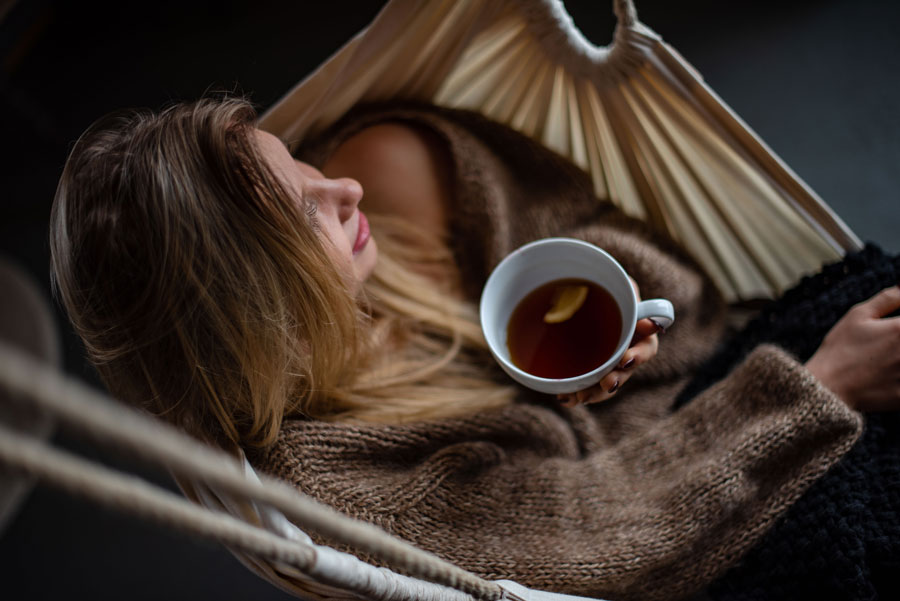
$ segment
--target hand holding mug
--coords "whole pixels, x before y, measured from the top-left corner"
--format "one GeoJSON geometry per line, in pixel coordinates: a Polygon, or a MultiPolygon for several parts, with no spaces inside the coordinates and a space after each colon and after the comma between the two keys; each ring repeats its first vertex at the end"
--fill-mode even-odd
{"type": "Polygon", "coordinates": [[[648,332],[649,318],[665,329],[674,321],[674,310],[670,302],[664,299],[640,300],[631,279],[619,263],[603,250],[584,241],[568,238],[549,238],[530,243],[516,250],[500,262],[491,274],[484,288],[479,306],[482,329],[491,352],[502,368],[516,381],[535,390],[552,394],[567,394],[589,389],[633,358],[626,371],[632,369],[639,360],[646,361],[655,353],[657,342],[655,332],[648,332]],[[538,320],[534,322],[532,346],[542,352],[552,346],[551,358],[558,365],[579,364],[575,373],[545,373],[515,363],[508,339],[522,328],[510,328],[510,323],[519,306],[543,288],[552,289],[559,281],[565,289],[572,282],[585,284],[578,297],[588,306],[605,306],[596,300],[606,295],[612,307],[611,318],[589,314],[548,328],[538,320]],[[583,353],[568,352],[600,338],[610,343],[608,351],[600,357],[595,365],[583,366],[583,353]],[[560,335],[574,337],[580,344],[566,345],[565,340],[554,345],[546,345],[541,341],[559,339],[560,335]]]}
{"type": "MultiPolygon", "coordinates": [[[[572,407],[582,404],[590,404],[602,402],[610,399],[621,389],[639,366],[649,361],[656,356],[659,345],[659,334],[665,332],[660,323],[649,317],[638,321],[635,328],[635,332],[631,345],[615,368],[592,387],[572,393],[558,394],[557,399],[564,407],[572,407]]],[[[636,296],[640,301],[640,293],[638,285],[633,279],[629,278],[634,289],[636,296]]]]}

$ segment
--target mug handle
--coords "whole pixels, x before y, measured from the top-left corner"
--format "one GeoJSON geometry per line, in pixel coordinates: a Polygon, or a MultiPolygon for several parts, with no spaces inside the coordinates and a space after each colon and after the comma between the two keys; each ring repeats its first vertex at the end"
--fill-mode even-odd
{"type": "Polygon", "coordinates": [[[638,303],[636,312],[637,320],[647,318],[651,318],[666,330],[674,323],[674,308],[671,302],[665,299],[648,299],[638,303]]]}

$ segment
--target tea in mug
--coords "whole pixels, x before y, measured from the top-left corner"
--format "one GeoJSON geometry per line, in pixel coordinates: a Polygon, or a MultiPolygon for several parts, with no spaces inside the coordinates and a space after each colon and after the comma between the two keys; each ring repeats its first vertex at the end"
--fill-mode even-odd
{"type": "Polygon", "coordinates": [[[511,361],[522,370],[539,377],[555,379],[574,377],[591,371],[604,364],[614,353],[618,345],[622,329],[622,317],[619,307],[610,293],[601,286],[584,279],[568,278],[549,282],[533,290],[518,303],[509,320],[507,331],[507,344],[511,361]]]}

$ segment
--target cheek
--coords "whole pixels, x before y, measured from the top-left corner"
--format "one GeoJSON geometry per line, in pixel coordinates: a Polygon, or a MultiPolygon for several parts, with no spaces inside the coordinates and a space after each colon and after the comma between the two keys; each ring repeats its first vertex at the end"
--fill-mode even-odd
{"type": "Polygon", "coordinates": [[[336,247],[340,242],[340,238],[335,234],[338,234],[335,227],[333,216],[320,208],[315,215],[315,222],[314,227],[316,234],[321,242],[328,247],[336,247]]]}
{"type": "Polygon", "coordinates": [[[348,239],[348,234],[345,230],[343,225],[336,214],[331,211],[329,207],[320,206],[317,216],[319,236],[323,243],[328,242],[336,249],[342,252],[352,252],[352,247],[348,239]]]}
{"type": "Polygon", "coordinates": [[[326,223],[322,223],[317,231],[320,240],[337,267],[342,273],[346,272],[352,268],[352,253],[342,229],[338,228],[329,227],[326,223]]]}
{"type": "Polygon", "coordinates": [[[375,267],[377,260],[378,252],[376,243],[373,237],[369,241],[364,250],[355,257],[355,267],[356,277],[359,282],[365,281],[372,273],[375,267]]]}

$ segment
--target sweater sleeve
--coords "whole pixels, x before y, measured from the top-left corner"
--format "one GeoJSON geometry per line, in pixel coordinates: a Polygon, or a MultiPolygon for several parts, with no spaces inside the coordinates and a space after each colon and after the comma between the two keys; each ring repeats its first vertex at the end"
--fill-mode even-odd
{"type": "Polygon", "coordinates": [[[735,562],[803,491],[846,452],[861,433],[862,420],[789,356],[775,347],[763,346],[754,351],[732,374],[685,407],[638,434],[606,445],[597,440],[585,445],[570,424],[590,418],[585,407],[559,413],[542,406],[520,405],[501,415],[485,415],[462,423],[436,423],[427,428],[357,428],[352,437],[334,425],[316,433],[325,443],[313,444],[308,427],[284,432],[282,443],[262,464],[314,496],[355,517],[378,523],[389,531],[464,568],[490,578],[507,578],[538,589],[619,599],[670,599],[693,593],[735,562]]]}
{"type": "Polygon", "coordinates": [[[749,355],[731,374],[674,413],[667,411],[684,380],[714,349],[723,331],[724,305],[718,292],[692,259],[672,241],[599,202],[583,174],[509,132],[495,130],[485,124],[426,117],[455,156],[457,208],[453,224],[460,241],[456,254],[475,298],[490,268],[514,247],[538,237],[563,234],[583,238],[609,251],[638,282],[644,298],[663,296],[675,304],[676,325],[662,338],[658,357],[641,367],[610,406],[564,410],[539,401],[460,419],[409,425],[359,425],[287,421],[276,446],[253,461],[258,467],[295,484],[301,490],[347,514],[373,523],[486,578],[507,578],[537,589],[618,599],[676,599],[696,591],[733,564],[804,490],[850,448],[861,432],[862,419],[816,381],[796,360],[774,346],[761,346],[749,355]]]}

